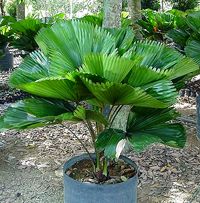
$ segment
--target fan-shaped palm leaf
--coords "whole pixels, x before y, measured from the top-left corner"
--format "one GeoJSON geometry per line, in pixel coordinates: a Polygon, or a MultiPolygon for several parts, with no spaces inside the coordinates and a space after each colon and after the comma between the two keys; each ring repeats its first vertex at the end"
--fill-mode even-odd
{"type": "Polygon", "coordinates": [[[48,78],[45,78],[37,81],[19,85],[18,88],[29,93],[39,96],[57,99],[69,100],[74,101],[80,101],[84,99],[87,99],[91,97],[90,94],[87,89],[83,87],[81,89],[77,81],[74,81],[67,78],[56,77],[50,78],[52,77],[48,78]]]}
{"type": "Polygon", "coordinates": [[[167,47],[164,45],[158,42],[150,41],[141,42],[143,41],[139,42],[135,42],[132,49],[132,58],[140,56],[141,58],[141,60],[140,65],[145,66],[163,69],[167,69],[173,66],[174,65],[184,57],[183,55],[176,51],[167,47]]]}
{"type": "Polygon", "coordinates": [[[148,129],[146,129],[142,131],[134,132],[130,133],[130,137],[128,139],[131,145],[133,146],[134,150],[141,151],[151,144],[156,143],[160,143],[173,147],[181,148],[184,147],[186,140],[185,132],[184,127],[180,124],[162,124],[160,125],[154,126],[148,129]]]}
{"type": "MultiPolygon", "coordinates": [[[[149,107],[165,108],[165,107],[169,106],[169,102],[162,102],[162,99],[165,100],[159,96],[154,93],[150,94],[146,93],[143,89],[139,88],[140,87],[135,88],[129,85],[125,84],[108,82],[104,83],[94,83],[86,78],[82,76],[81,77],[81,78],[83,82],[93,95],[101,102],[105,104],[120,105],[129,105],[149,107]],[[155,98],[159,97],[159,99],[155,98]]],[[[171,95],[168,91],[168,93],[172,96],[171,99],[174,99],[174,92],[172,91],[171,95]]],[[[161,90],[159,91],[165,91],[165,89],[161,90]]],[[[167,87],[169,91],[169,87],[167,86],[167,87]]],[[[173,90],[173,86],[172,85],[172,90],[173,90]]]]}
{"type": "Polygon", "coordinates": [[[27,56],[17,69],[13,72],[9,80],[10,85],[14,87],[18,87],[20,85],[35,81],[40,79],[45,78],[49,76],[49,62],[47,58],[39,51],[35,51],[30,54],[30,56],[27,56]]]}
{"type": "Polygon", "coordinates": [[[162,109],[142,108],[134,107],[129,115],[126,132],[120,130],[114,129],[107,129],[102,132],[97,138],[96,142],[96,146],[99,151],[104,151],[104,155],[105,155],[109,158],[115,158],[118,153],[120,153],[122,149],[120,149],[120,152],[118,152],[118,145],[122,148],[126,145],[123,144],[127,141],[133,146],[134,150],[139,151],[143,150],[150,145],[154,143],[160,143],[168,145],[174,147],[179,147],[177,148],[183,147],[186,141],[185,131],[182,125],[178,124],[171,124],[166,122],[177,117],[178,113],[177,113],[172,109],[162,109]]]}
{"type": "Polygon", "coordinates": [[[200,64],[200,42],[196,40],[192,40],[188,42],[186,48],[185,46],[185,51],[187,55],[188,56],[192,58],[199,64],[200,64]]]}
{"type": "Polygon", "coordinates": [[[199,11],[191,13],[187,16],[186,21],[189,27],[195,32],[199,32],[200,30],[200,20],[199,22],[200,16],[200,12],[199,11]]]}
{"type": "Polygon", "coordinates": [[[79,70],[82,72],[100,76],[102,78],[104,78],[109,81],[118,83],[122,82],[134,66],[135,62],[131,60],[114,56],[108,56],[100,54],[91,54],[85,57],[85,58],[83,67],[79,70]]]}
{"type": "Polygon", "coordinates": [[[149,83],[163,79],[167,78],[170,73],[170,71],[166,70],[162,70],[151,67],[145,66],[141,66],[136,64],[133,68],[132,67],[131,73],[128,79],[128,84],[132,86],[137,87],[145,85],[145,84],[149,83]]]}
{"type": "Polygon", "coordinates": [[[186,141],[185,131],[182,125],[178,124],[175,124],[165,123],[177,117],[179,114],[172,109],[161,109],[163,110],[147,108],[144,111],[144,107],[143,109],[134,107],[130,113],[127,125],[127,134],[128,134],[127,138],[135,150],[141,151],[142,150],[149,145],[156,142],[161,143],[167,144],[167,145],[175,147],[183,147],[186,141]]]}
{"type": "Polygon", "coordinates": [[[54,70],[62,68],[66,70],[66,72],[73,70],[82,65],[83,59],[85,55],[92,52],[97,53],[101,52],[106,54],[114,51],[115,47],[115,39],[107,31],[86,22],[76,21],[63,21],[53,25],[51,28],[42,29],[36,38],[36,40],[42,50],[46,54],[51,54],[51,66],[54,70]]]}
{"type": "Polygon", "coordinates": [[[27,99],[23,101],[20,101],[14,104],[9,107],[4,116],[0,121],[0,125],[3,130],[8,129],[19,129],[34,128],[57,123],[62,122],[64,118],[64,120],[74,120],[75,118],[73,114],[73,112],[75,108],[71,105],[69,103],[55,100],[51,100],[32,98],[34,99],[27,99]]]}

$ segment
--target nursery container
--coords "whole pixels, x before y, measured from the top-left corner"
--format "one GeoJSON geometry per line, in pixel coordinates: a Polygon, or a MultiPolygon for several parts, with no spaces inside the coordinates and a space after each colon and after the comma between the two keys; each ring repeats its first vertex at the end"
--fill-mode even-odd
{"type": "Polygon", "coordinates": [[[8,70],[13,68],[13,54],[9,52],[8,48],[4,48],[3,50],[2,48],[3,55],[4,56],[0,57],[0,70],[8,70]]]}
{"type": "MultiPolygon", "coordinates": [[[[72,166],[76,163],[82,160],[88,160],[89,158],[87,154],[82,154],[84,155],[77,156],[71,159],[64,164],[64,203],[136,203],[137,201],[137,189],[138,173],[133,177],[129,179],[125,182],[114,184],[106,185],[102,185],[90,183],[86,183],[80,182],[68,176],[65,172],[72,166]]],[[[131,160],[130,159],[123,156],[120,156],[120,158],[133,167],[137,170],[137,165],[131,160]]],[[[94,157],[95,159],[95,155],[91,155],[94,157]]]]}

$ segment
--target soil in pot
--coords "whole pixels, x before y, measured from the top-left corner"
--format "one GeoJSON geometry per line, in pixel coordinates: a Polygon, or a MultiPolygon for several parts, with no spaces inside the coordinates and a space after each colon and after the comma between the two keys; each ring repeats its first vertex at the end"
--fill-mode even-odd
{"type": "Polygon", "coordinates": [[[75,164],[70,168],[66,171],[66,174],[72,178],[81,182],[91,183],[100,184],[114,184],[124,182],[136,175],[137,171],[131,166],[123,161],[124,160],[120,160],[117,162],[112,161],[108,167],[109,174],[107,178],[102,178],[100,182],[96,177],[96,173],[95,175],[94,170],[91,160],[81,160],[75,164]]]}

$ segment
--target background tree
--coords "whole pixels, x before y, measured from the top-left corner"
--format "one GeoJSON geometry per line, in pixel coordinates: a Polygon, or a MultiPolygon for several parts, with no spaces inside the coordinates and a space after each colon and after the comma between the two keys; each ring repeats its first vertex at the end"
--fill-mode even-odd
{"type": "Polygon", "coordinates": [[[103,4],[104,10],[104,14],[103,27],[108,28],[113,28],[120,27],[121,25],[121,20],[122,4],[122,0],[104,0],[104,6],[103,4]]]}
{"type": "Polygon", "coordinates": [[[17,0],[17,4],[16,13],[17,19],[25,19],[26,15],[25,0],[17,0]]]}
{"type": "Polygon", "coordinates": [[[8,1],[10,2],[6,3],[5,8],[7,14],[13,17],[16,17],[17,1],[18,0],[14,0],[12,1],[8,1]]]}
{"type": "Polygon", "coordinates": [[[135,29],[136,37],[140,39],[142,38],[142,35],[140,33],[140,29],[141,29],[139,25],[136,23],[140,18],[141,20],[141,0],[127,0],[128,6],[128,8],[129,14],[132,20],[133,26],[134,31],[135,29]]]}
{"type": "Polygon", "coordinates": [[[4,0],[0,0],[0,7],[1,15],[4,16],[5,14],[4,8],[5,4],[5,1],[4,0]]]}

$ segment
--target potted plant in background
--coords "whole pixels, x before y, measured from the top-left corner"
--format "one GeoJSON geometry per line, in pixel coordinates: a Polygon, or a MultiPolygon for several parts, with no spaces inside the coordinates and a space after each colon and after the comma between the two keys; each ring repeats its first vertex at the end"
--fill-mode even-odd
{"type": "Polygon", "coordinates": [[[137,185],[137,167],[131,160],[120,155],[127,142],[133,149],[139,151],[151,144],[157,142],[180,148],[184,146],[186,138],[182,124],[169,122],[178,115],[171,106],[176,102],[177,93],[174,81],[178,81],[185,75],[198,69],[196,63],[176,51],[156,42],[145,41],[134,42],[134,38],[129,29],[117,29],[109,31],[89,23],[76,21],[63,21],[56,23],[50,28],[43,28],[35,38],[41,51],[36,51],[27,56],[19,67],[11,74],[10,85],[34,95],[33,97],[18,102],[10,106],[0,120],[0,130],[17,129],[19,130],[40,127],[53,124],[62,124],[64,128],[67,121],[84,123],[90,134],[94,149],[93,155],[88,151],[82,141],[71,131],[85,149],[88,154],[72,158],[64,166],[64,185],[65,203],[88,203],[99,202],[132,203],[137,201],[136,189],[137,185]],[[89,177],[98,184],[81,182],[80,178],[88,182],[84,175],[84,170],[89,170],[89,177]],[[131,109],[125,120],[119,119],[119,115],[123,113],[123,107],[131,109]]]}
{"type": "Polygon", "coordinates": [[[38,46],[34,39],[38,32],[42,27],[48,26],[47,24],[43,23],[38,19],[37,19],[31,17],[11,23],[9,24],[10,28],[9,33],[12,37],[10,41],[11,46],[22,51],[22,52],[21,56],[25,57],[29,53],[38,49],[38,46]]]}
{"type": "Polygon", "coordinates": [[[9,52],[8,43],[9,45],[8,41],[9,43],[9,38],[6,34],[6,31],[7,27],[3,26],[2,27],[0,23],[0,70],[8,70],[12,68],[13,66],[13,54],[9,52]]]}

